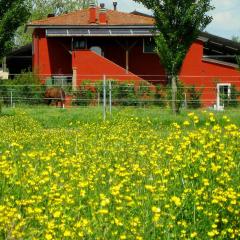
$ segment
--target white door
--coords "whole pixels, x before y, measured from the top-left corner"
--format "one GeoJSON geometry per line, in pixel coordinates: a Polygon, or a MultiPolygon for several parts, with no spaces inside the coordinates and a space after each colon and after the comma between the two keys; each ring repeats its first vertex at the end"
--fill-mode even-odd
{"type": "Polygon", "coordinates": [[[217,84],[217,110],[224,110],[224,103],[228,100],[230,99],[231,93],[231,84],[227,83],[220,83],[222,84],[217,84]]]}

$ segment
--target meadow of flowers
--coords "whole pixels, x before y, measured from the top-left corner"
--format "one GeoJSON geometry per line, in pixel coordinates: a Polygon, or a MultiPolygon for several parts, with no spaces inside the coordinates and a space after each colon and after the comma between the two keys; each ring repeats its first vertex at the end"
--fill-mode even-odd
{"type": "Polygon", "coordinates": [[[240,129],[225,115],[220,124],[212,113],[201,113],[206,115],[206,123],[200,127],[198,115],[190,113],[188,119],[181,125],[174,123],[167,128],[153,125],[150,118],[146,121],[140,121],[135,117],[118,116],[111,121],[81,124],[76,122],[72,123],[73,127],[53,129],[45,129],[37,122],[22,112],[18,112],[15,116],[0,116],[0,239],[108,239],[137,239],[240,239],[240,129]]]}

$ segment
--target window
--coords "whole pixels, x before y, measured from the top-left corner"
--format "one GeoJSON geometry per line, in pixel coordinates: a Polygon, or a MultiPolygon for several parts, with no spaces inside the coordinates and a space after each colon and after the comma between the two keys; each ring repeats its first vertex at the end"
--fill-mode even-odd
{"type": "Polygon", "coordinates": [[[72,76],[62,75],[63,76],[59,75],[54,75],[47,81],[47,85],[54,86],[60,86],[58,87],[62,86],[61,87],[71,86],[72,84],[72,76]]]}
{"type": "Polygon", "coordinates": [[[97,46],[94,46],[89,49],[94,52],[100,56],[103,56],[103,52],[101,48],[97,46]]]}
{"type": "Polygon", "coordinates": [[[143,52],[146,53],[155,53],[155,49],[156,45],[154,39],[152,38],[145,38],[143,41],[143,52]]]}
{"type": "Polygon", "coordinates": [[[73,50],[75,50],[86,49],[87,47],[87,40],[85,39],[73,39],[73,50]]]}

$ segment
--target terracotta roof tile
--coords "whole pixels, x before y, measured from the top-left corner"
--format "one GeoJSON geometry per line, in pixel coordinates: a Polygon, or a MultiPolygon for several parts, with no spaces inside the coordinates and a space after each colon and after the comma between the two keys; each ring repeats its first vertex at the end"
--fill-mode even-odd
{"type": "MultiPolygon", "coordinates": [[[[62,26],[66,25],[67,26],[73,26],[90,25],[89,20],[89,9],[84,9],[86,10],[79,10],[71,13],[60,15],[61,16],[51,17],[46,19],[34,21],[28,24],[28,26],[37,25],[62,26]]],[[[154,18],[152,17],[137,15],[129,13],[119,12],[120,11],[107,10],[107,15],[108,25],[153,25],[154,23],[154,18]]],[[[98,15],[99,7],[98,9],[97,7],[97,17],[98,15]]],[[[98,21],[96,24],[98,25],[98,21]]]]}

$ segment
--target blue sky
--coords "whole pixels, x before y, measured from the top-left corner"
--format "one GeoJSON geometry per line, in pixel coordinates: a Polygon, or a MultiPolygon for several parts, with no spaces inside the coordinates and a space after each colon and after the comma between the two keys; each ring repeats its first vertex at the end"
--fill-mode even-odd
{"type": "MultiPolygon", "coordinates": [[[[231,39],[232,36],[240,36],[240,1],[238,0],[212,0],[212,5],[215,6],[215,10],[209,13],[213,16],[213,20],[212,23],[208,26],[206,30],[210,33],[227,38],[231,39]]],[[[149,10],[145,9],[142,5],[138,4],[131,0],[118,0],[118,8],[120,11],[129,12],[136,10],[146,13],[150,13],[149,10]]],[[[106,3],[106,7],[110,9],[111,7],[112,9],[112,0],[99,0],[99,2],[101,2],[106,3]]]]}

